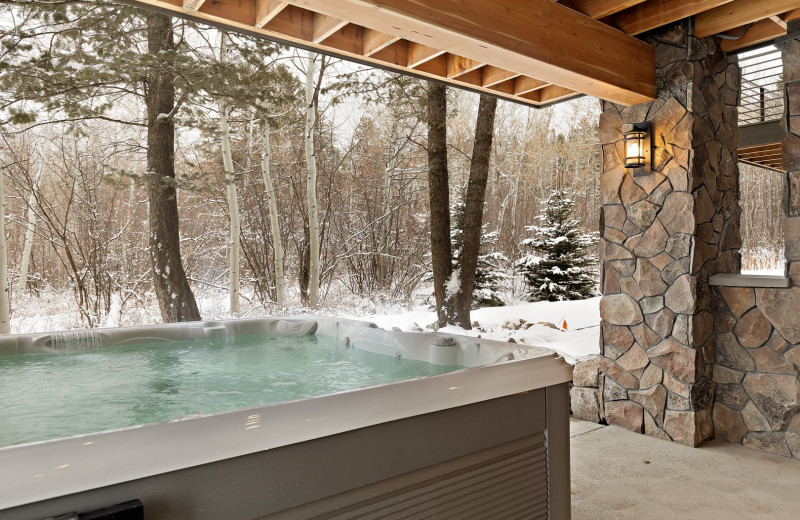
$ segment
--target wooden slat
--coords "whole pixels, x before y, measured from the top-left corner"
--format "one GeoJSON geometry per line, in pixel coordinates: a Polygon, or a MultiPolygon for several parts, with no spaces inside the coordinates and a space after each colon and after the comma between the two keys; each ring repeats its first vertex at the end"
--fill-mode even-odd
{"type": "Polygon", "coordinates": [[[785,22],[789,22],[793,21],[798,20],[800,19],[800,8],[791,11],[782,15],[782,17],[785,22]]]}
{"type": "Polygon", "coordinates": [[[729,3],[699,14],[695,18],[695,34],[699,37],[710,36],[766,18],[800,8],[800,0],[735,0],[729,3]]]}
{"type": "Polygon", "coordinates": [[[317,13],[313,13],[312,41],[315,43],[320,43],[349,23],[347,21],[337,18],[317,13]]]}
{"type": "MultiPolygon", "coordinates": [[[[752,25],[747,31],[744,36],[736,40],[720,39],[720,47],[726,52],[730,52],[773,40],[777,37],[786,34],[786,29],[779,25],[769,18],[767,18],[752,25]]],[[[727,32],[728,35],[737,36],[742,33],[745,27],[738,27],[727,32]]]]}
{"type": "Polygon", "coordinates": [[[433,75],[442,77],[442,78],[446,77],[447,69],[447,58],[446,54],[441,54],[418,65],[412,70],[416,71],[425,72],[433,75]]]}
{"type": "Polygon", "coordinates": [[[636,35],[684,18],[689,17],[732,1],[733,0],[648,0],[643,3],[620,12],[609,19],[604,20],[627,34],[636,35]]]}
{"type": "Polygon", "coordinates": [[[516,71],[601,98],[625,104],[633,104],[651,100],[655,97],[655,64],[654,49],[649,44],[623,34],[604,24],[550,0],[472,0],[467,3],[455,0],[288,0],[293,4],[366,27],[388,33],[482,63],[516,71]]]}
{"type": "Polygon", "coordinates": [[[363,28],[353,24],[347,24],[338,31],[329,36],[325,41],[325,45],[336,49],[355,54],[363,54],[363,28]]]}
{"type": "Polygon", "coordinates": [[[256,0],[256,13],[255,26],[260,28],[263,27],[288,5],[287,1],[277,0],[256,0]]]}
{"type": "Polygon", "coordinates": [[[770,16],[768,19],[770,20],[781,27],[785,30],[789,29],[788,28],[787,22],[780,17],[778,16],[770,16]]]}
{"type": "Polygon", "coordinates": [[[473,86],[482,86],[482,72],[480,68],[468,72],[460,74],[457,78],[457,82],[467,84],[473,86]]]}
{"type": "Polygon", "coordinates": [[[482,85],[485,87],[490,87],[516,77],[520,76],[520,74],[503,69],[490,65],[486,65],[481,69],[482,73],[482,85]]]}
{"type": "Polygon", "coordinates": [[[372,57],[388,63],[401,66],[406,66],[408,62],[408,47],[407,42],[400,40],[372,54],[372,57]]]}
{"type": "Polygon", "coordinates": [[[363,28],[363,42],[362,46],[364,55],[369,56],[400,40],[400,38],[396,36],[366,28],[363,28]]]}
{"type": "Polygon", "coordinates": [[[643,2],[646,0],[563,0],[562,4],[595,19],[606,17],[643,2]]]}
{"type": "Polygon", "coordinates": [[[445,54],[445,51],[432,48],[415,42],[409,41],[408,44],[408,67],[414,68],[432,59],[445,54]]]}
{"type": "Polygon", "coordinates": [[[514,79],[514,86],[513,93],[516,95],[522,95],[541,88],[548,85],[549,83],[528,77],[522,76],[514,79]]]}
{"type": "Polygon", "coordinates": [[[209,2],[204,2],[197,11],[209,15],[222,17],[238,23],[252,26],[255,22],[255,3],[251,1],[233,0],[214,0],[209,2]]]}
{"type": "Polygon", "coordinates": [[[567,88],[554,85],[549,85],[527,94],[523,95],[523,97],[528,97],[542,104],[551,103],[557,101],[574,97],[580,94],[567,88]]]}
{"type": "Polygon", "coordinates": [[[183,0],[183,8],[187,10],[192,10],[196,11],[204,4],[206,0],[183,0]]]}
{"type": "Polygon", "coordinates": [[[515,80],[511,79],[493,86],[489,89],[499,92],[510,95],[514,95],[514,81],[515,80]]]}
{"type": "Polygon", "coordinates": [[[447,78],[455,78],[467,73],[475,70],[483,66],[485,64],[470,59],[447,53],[447,78]]]}
{"type": "Polygon", "coordinates": [[[291,5],[289,5],[276,14],[264,27],[264,29],[295,38],[301,40],[310,41],[313,35],[313,12],[291,5]]]}

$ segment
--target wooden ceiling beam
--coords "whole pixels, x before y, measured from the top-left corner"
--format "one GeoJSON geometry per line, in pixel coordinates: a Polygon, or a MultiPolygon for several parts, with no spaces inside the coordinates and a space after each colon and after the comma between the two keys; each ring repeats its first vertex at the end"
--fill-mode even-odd
{"type": "Polygon", "coordinates": [[[204,4],[206,0],[183,0],[183,8],[192,11],[197,11],[204,4]]]}
{"type": "Polygon", "coordinates": [[[313,12],[291,5],[287,5],[284,9],[280,10],[268,23],[264,25],[263,29],[284,35],[305,42],[311,41],[313,34],[313,12]]]}
{"type": "Polygon", "coordinates": [[[256,0],[256,12],[255,27],[261,28],[265,25],[283,10],[289,4],[285,1],[279,0],[256,0]]]}
{"type": "Polygon", "coordinates": [[[561,3],[566,6],[583,14],[592,18],[597,19],[612,15],[618,12],[644,2],[646,0],[562,0],[561,3]]]}
{"type": "Polygon", "coordinates": [[[347,24],[336,32],[327,37],[324,41],[326,46],[346,52],[354,54],[363,54],[363,28],[353,24],[347,24]]]}
{"type": "Polygon", "coordinates": [[[196,11],[187,11],[191,13],[203,14],[226,19],[236,23],[250,26],[254,26],[256,21],[256,3],[252,1],[228,0],[215,0],[208,2],[203,2],[196,11]]]}
{"type": "Polygon", "coordinates": [[[406,67],[408,63],[408,46],[406,41],[399,40],[372,54],[372,57],[381,61],[395,65],[406,67]]]}
{"type": "Polygon", "coordinates": [[[312,41],[315,43],[321,43],[327,38],[341,29],[349,23],[347,21],[318,13],[313,13],[312,30],[312,41]]]}
{"type": "Polygon", "coordinates": [[[408,41],[408,67],[414,68],[432,59],[436,58],[445,54],[445,51],[426,46],[412,41],[408,41]]]}
{"type": "Polygon", "coordinates": [[[478,69],[484,65],[484,63],[448,53],[447,56],[447,78],[455,78],[478,69]]]}
{"type": "Polygon", "coordinates": [[[800,8],[800,0],[734,0],[731,2],[698,14],[695,18],[695,35],[702,38],[727,31],[744,25],[800,8]]]}
{"type": "Polygon", "coordinates": [[[519,77],[514,79],[513,85],[514,87],[513,91],[515,95],[522,95],[549,85],[547,82],[524,76],[519,77]]]}
{"type": "MultiPolygon", "coordinates": [[[[777,37],[786,34],[786,30],[785,26],[776,24],[771,18],[765,18],[749,27],[742,37],[734,40],[728,39],[721,39],[720,44],[721,48],[726,52],[731,52],[773,40],[777,37]]],[[[745,30],[746,26],[741,26],[724,33],[733,36],[738,36],[745,30]]]]}
{"type": "Polygon", "coordinates": [[[399,37],[366,28],[363,28],[363,35],[362,47],[364,56],[369,56],[400,40],[399,37]]]}
{"type": "Polygon", "coordinates": [[[288,0],[292,4],[382,32],[394,34],[408,40],[460,56],[467,56],[474,61],[524,73],[584,93],[624,104],[633,104],[651,100],[655,97],[655,64],[653,47],[550,0],[472,0],[468,3],[456,0],[288,0]]]}
{"type": "Polygon", "coordinates": [[[788,23],[796,20],[800,20],[800,8],[798,8],[786,13],[785,14],[781,16],[784,21],[788,23]]]}
{"type": "Polygon", "coordinates": [[[637,35],[667,24],[695,15],[709,9],[716,8],[733,0],[648,0],[642,3],[620,12],[609,18],[602,20],[630,35],[637,35]]]}
{"type": "Polygon", "coordinates": [[[486,87],[490,87],[516,77],[520,76],[520,74],[490,65],[486,65],[481,69],[482,73],[482,86],[486,87]]]}

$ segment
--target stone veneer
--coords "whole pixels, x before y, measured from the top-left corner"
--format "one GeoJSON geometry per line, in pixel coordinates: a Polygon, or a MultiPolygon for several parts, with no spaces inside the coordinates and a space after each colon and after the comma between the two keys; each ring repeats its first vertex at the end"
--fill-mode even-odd
{"type": "Polygon", "coordinates": [[[597,390],[577,385],[573,390],[573,410],[595,397],[599,404],[598,417],[631,430],[693,446],[713,437],[712,408],[713,401],[714,325],[711,291],[707,281],[712,274],[738,272],[740,239],[736,149],[738,142],[737,111],[740,75],[737,62],[729,60],[713,38],[698,39],[689,34],[683,21],[646,38],[656,49],[658,99],[628,108],[603,101],[599,132],[603,151],[601,235],[601,352],[597,390]],[[622,168],[623,147],[622,134],[628,123],[651,121],[653,134],[653,173],[634,177],[622,168]]]}
{"type": "Polygon", "coordinates": [[[783,289],[718,287],[713,292],[716,340],[716,364],[714,370],[716,389],[713,418],[718,437],[750,447],[786,456],[800,457],[800,324],[800,29],[790,27],[790,34],[777,44],[782,52],[784,68],[785,94],[784,128],[788,131],[783,141],[783,164],[787,174],[787,195],[782,203],[787,218],[785,228],[787,272],[792,278],[793,286],[783,289]]]}

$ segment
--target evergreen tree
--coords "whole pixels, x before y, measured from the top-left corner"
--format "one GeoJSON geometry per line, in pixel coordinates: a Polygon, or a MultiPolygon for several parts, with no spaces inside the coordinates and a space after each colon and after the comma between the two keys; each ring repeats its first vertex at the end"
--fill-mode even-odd
{"type": "Polygon", "coordinates": [[[545,202],[545,211],[536,218],[544,222],[544,226],[527,226],[526,229],[535,235],[531,238],[524,240],[520,245],[533,251],[517,261],[515,266],[521,272],[528,287],[527,297],[529,301],[547,300],[552,301],[583,299],[595,296],[595,267],[598,259],[588,249],[599,241],[596,233],[584,233],[578,228],[578,220],[571,218],[576,202],[571,199],[568,190],[553,190],[550,196],[545,202]]]}
{"type": "MultiPolygon", "coordinates": [[[[478,256],[475,274],[474,290],[472,297],[472,309],[495,306],[503,306],[504,303],[499,294],[500,285],[506,276],[502,269],[502,264],[508,262],[507,256],[500,252],[481,252],[478,256]]],[[[453,223],[451,238],[453,256],[453,271],[459,270],[458,259],[463,246],[463,235],[465,223],[465,203],[462,196],[451,208],[453,223]]],[[[497,232],[486,232],[487,225],[483,225],[481,231],[480,248],[484,251],[491,248],[497,241],[497,232]]]]}

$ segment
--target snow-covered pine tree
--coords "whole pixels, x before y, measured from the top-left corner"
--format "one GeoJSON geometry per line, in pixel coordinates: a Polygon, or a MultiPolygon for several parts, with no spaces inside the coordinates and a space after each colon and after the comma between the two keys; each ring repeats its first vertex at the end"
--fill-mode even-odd
{"type": "Polygon", "coordinates": [[[515,262],[515,266],[523,275],[528,289],[526,297],[530,301],[548,300],[554,301],[584,299],[595,295],[595,267],[598,260],[588,249],[599,241],[596,233],[583,233],[578,226],[578,220],[570,218],[576,203],[570,196],[570,191],[560,189],[552,191],[550,197],[544,202],[545,206],[544,212],[535,218],[544,221],[542,226],[525,226],[527,230],[535,235],[523,241],[520,245],[532,251],[515,262]]]}
{"type": "MultiPolygon", "coordinates": [[[[472,299],[472,309],[505,305],[500,296],[500,285],[506,276],[502,266],[508,263],[507,257],[502,252],[482,252],[478,257],[475,275],[474,289],[472,299]]],[[[464,192],[451,208],[452,223],[451,236],[453,263],[453,271],[459,270],[458,259],[462,248],[465,212],[464,192]]],[[[497,242],[497,232],[486,232],[487,225],[483,225],[480,244],[482,251],[489,249],[497,242]]]]}

